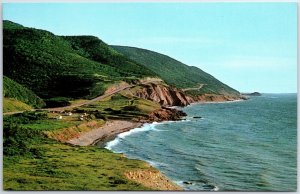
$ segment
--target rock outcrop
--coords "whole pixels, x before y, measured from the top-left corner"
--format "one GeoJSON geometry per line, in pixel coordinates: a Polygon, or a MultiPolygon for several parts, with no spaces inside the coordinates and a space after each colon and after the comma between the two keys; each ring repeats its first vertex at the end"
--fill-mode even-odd
{"type": "Polygon", "coordinates": [[[190,104],[189,100],[187,98],[183,92],[174,88],[168,87],[170,86],[155,84],[152,83],[148,84],[141,84],[142,88],[141,89],[134,92],[134,95],[140,98],[142,98],[154,101],[159,103],[163,106],[186,106],[190,104]]]}
{"type": "Polygon", "coordinates": [[[133,121],[143,123],[153,122],[170,121],[182,120],[182,116],[183,117],[188,115],[184,112],[180,110],[171,108],[162,107],[162,108],[156,110],[150,113],[149,115],[145,116],[141,116],[133,119],[133,121]]]}
{"type": "Polygon", "coordinates": [[[158,110],[157,110],[149,114],[149,116],[148,120],[154,122],[152,121],[157,121],[157,122],[162,121],[173,120],[171,121],[181,120],[182,118],[183,117],[188,115],[184,112],[180,110],[176,109],[167,108],[163,108],[158,110]]]}

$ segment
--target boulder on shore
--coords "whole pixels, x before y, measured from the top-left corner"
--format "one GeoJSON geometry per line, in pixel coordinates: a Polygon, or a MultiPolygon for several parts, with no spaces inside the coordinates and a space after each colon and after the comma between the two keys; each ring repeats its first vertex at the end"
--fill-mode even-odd
{"type": "Polygon", "coordinates": [[[182,120],[180,119],[184,116],[187,116],[187,114],[180,110],[168,108],[163,108],[158,110],[157,110],[149,114],[149,121],[158,121],[175,120],[182,120]]]}

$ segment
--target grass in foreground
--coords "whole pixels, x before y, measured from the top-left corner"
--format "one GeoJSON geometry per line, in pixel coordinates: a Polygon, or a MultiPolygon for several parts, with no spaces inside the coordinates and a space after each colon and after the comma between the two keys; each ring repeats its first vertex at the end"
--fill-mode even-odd
{"type": "Polygon", "coordinates": [[[4,117],[4,135],[3,181],[4,190],[149,190],[149,189],[137,183],[127,179],[124,174],[125,172],[142,169],[154,169],[141,161],[128,159],[119,154],[115,154],[107,150],[91,146],[85,147],[80,147],[63,144],[46,137],[44,132],[51,132],[63,129],[65,127],[70,127],[72,123],[64,123],[60,121],[48,120],[46,114],[33,112],[4,117]]]}
{"type": "Polygon", "coordinates": [[[145,163],[137,160],[130,160],[124,157],[119,154],[115,154],[105,149],[101,149],[96,147],[74,147],[53,142],[44,142],[38,145],[33,145],[32,147],[39,146],[44,152],[43,156],[30,158],[24,157],[18,158],[17,162],[14,157],[4,157],[4,189],[7,190],[150,190],[138,184],[125,178],[124,173],[129,170],[150,168],[145,165],[145,163]]]}

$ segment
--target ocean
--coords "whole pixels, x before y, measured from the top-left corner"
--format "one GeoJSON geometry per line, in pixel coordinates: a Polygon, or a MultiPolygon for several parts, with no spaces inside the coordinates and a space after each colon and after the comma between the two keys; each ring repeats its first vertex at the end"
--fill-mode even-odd
{"type": "Polygon", "coordinates": [[[182,121],[170,121],[149,124],[118,135],[116,139],[107,143],[106,148],[118,153],[123,153],[129,158],[141,159],[150,163],[173,181],[181,186],[186,190],[209,191],[296,191],[297,187],[297,94],[263,94],[262,96],[252,97],[248,100],[222,103],[200,103],[181,108],[188,116],[182,121]]]}

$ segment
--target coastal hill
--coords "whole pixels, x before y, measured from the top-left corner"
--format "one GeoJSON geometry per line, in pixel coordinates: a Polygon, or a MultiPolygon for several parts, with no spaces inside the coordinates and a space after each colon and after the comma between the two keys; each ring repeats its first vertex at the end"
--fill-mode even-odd
{"type": "Polygon", "coordinates": [[[111,87],[122,82],[134,85],[138,85],[141,79],[148,77],[157,78],[161,78],[162,82],[151,86],[149,84],[139,85],[139,91],[135,89],[133,92],[135,96],[151,100],[153,96],[161,96],[154,99],[162,105],[186,105],[192,102],[199,101],[208,101],[231,100],[240,97],[239,92],[224,84],[205,72],[198,68],[189,66],[167,56],[151,51],[131,47],[111,46],[108,45],[98,38],[93,36],[57,36],[48,31],[25,27],[19,24],[9,21],[4,21],[3,24],[3,50],[4,60],[3,65],[4,75],[26,88],[34,92],[37,96],[45,101],[47,106],[51,107],[69,105],[69,101],[79,99],[92,99],[104,94],[105,91],[111,87]],[[151,88],[156,95],[147,94],[151,88]],[[170,93],[162,92],[161,88],[165,88],[170,93]],[[177,99],[178,95],[172,94],[180,92],[180,100],[177,99]],[[172,100],[173,97],[177,98],[172,100]]]}
{"type": "MultiPolygon", "coordinates": [[[[224,84],[212,76],[198,68],[189,66],[167,56],[151,51],[131,47],[113,46],[108,45],[98,38],[93,36],[57,36],[48,31],[25,27],[10,21],[3,21],[3,32],[4,58],[3,69],[4,75],[32,91],[41,98],[48,104],[52,106],[56,100],[58,105],[67,104],[61,102],[76,99],[92,99],[103,94],[111,86],[122,81],[132,84],[136,84],[143,78],[148,77],[161,78],[171,90],[179,89],[186,96],[182,98],[185,102],[173,103],[169,104],[165,102],[161,103],[165,105],[185,105],[191,102],[202,100],[207,100],[209,101],[218,100],[215,96],[225,96],[224,100],[231,100],[240,96],[239,92],[224,84]]],[[[150,86],[144,85],[144,89],[137,91],[135,95],[150,100],[152,95],[142,95],[150,86]]]]}
{"type": "Polygon", "coordinates": [[[261,96],[262,94],[258,92],[253,92],[251,93],[242,93],[242,95],[249,96],[261,96]]]}
{"type": "Polygon", "coordinates": [[[187,65],[168,56],[152,51],[144,49],[131,47],[121,46],[111,46],[116,50],[131,59],[136,61],[141,64],[150,69],[156,73],[168,84],[175,87],[180,88],[185,90],[188,95],[192,95],[194,96],[206,94],[229,95],[239,95],[239,92],[221,82],[209,74],[196,67],[187,65]]]}

